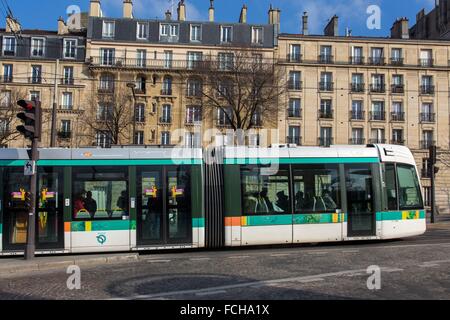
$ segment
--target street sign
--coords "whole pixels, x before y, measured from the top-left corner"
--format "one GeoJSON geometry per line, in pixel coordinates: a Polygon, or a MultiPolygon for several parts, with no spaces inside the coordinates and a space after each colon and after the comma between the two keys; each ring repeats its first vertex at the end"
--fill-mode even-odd
{"type": "Polygon", "coordinates": [[[27,176],[32,176],[36,174],[36,162],[31,160],[28,161],[27,160],[24,166],[24,175],[27,176]]]}

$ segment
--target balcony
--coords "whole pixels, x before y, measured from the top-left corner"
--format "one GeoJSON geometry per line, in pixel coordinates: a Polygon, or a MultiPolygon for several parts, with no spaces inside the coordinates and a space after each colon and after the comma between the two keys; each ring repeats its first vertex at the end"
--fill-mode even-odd
{"type": "MultiPolygon", "coordinates": [[[[144,69],[154,69],[159,70],[164,69],[187,70],[205,70],[210,69],[212,65],[210,61],[177,60],[157,59],[153,59],[111,58],[106,59],[102,57],[91,57],[90,62],[91,67],[108,67],[121,68],[144,69]]],[[[218,65],[214,64],[217,69],[218,65]]]]}
{"type": "Polygon", "coordinates": [[[144,95],[146,94],[146,90],[145,86],[143,87],[139,87],[135,88],[135,94],[140,95],[144,95]]]}
{"type": "Polygon", "coordinates": [[[286,58],[286,61],[292,63],[298,63],[302,62],[302,58],[303,58],[301,54],[294,54],[290,53],[292,54],[288,54],[286,58]]]}
{"type": "Polygon", "coordinates": [[[394,138],[391,140],[391,144],[396,145],[403,145],[405,144],[405,140],[400,138],[394,138]]]}
{"type": "Polygon", "coordinates": [[[356,138],[354,137],[349,139],[349,144],[352,145],[364,145],[365,143],[365,139],[363,138],[356,138]]]}
{"type": "Polygon", "coordinates": [[[289,144],[294,144],[298,146],[301,146],[302,144],[302,140],[300,136],[290,136],[286,137],[286,143],[289,144]]]}
{"type": "Polygon", "coordinates": [[[365,61],[365,58],[364,57],[356,56],[354,57],[350,57],[349,59],[349,63],[352,65],[364,65],[365,61]]]}
{"type": "Polygon", "coordinates": [[[369,114],[369,120],[372,121],[385,121],[386,119],[386,112],[384,111],[371,111],[369,114]]]}
{"type": "Polygon", "coordinates": [[[432,59],[419,59],[419,66],[424,67],[433,67],[434,65],[434,60],[432,59]]]}
{"type": "Polygon", "coordinates": [[[200,117],[187,117],[185,121],[185,125],[195,125],[199,124],[200,125],[202,121],[202,118],[200,117]]]}
{"type": "Polygon", "coordinates": [[[365,91],[365,84],[363,83],[352,83],[350,84],[351,92],[356,93],[364,93],[365,91]]]}
{"type": "Polygon", "coordinates": [[[318,145],[322,147],[329,147],[334,144],[334,139],[329,137],[326,138],[320,137],[318,139],[318,145]]]}
{"type": "Polygon", "coordinates": [[[301,118],[302,110],[298,108],[288,108],[287,110],[288,114],[288,118],[301,118]]]}
{"type": "Polygon", "coordinates": [[[189,97],[194,97],[198,98],[202,97],[202,91],[199,89],[193,89],[190,88],[186,89],[186,96],[189,97]]]}
{"type": "Polygon", "coordinates": [[[435,145],[436,143],[436,141],[428,140],[421,140],[420,143],[420,148],[424,150],[428,150],[430,147],[435,145]]]}
{"type": "Polygon", "coordinates": [[[393,66],[403,66],[404,64],[404,60],[403,58],[399,58],[395,57],[397,58],[390,58],[390,65],[393,66]]]}
{"type": "Polygon", "coordinates": [[[172,90],[173,89],[165,88],[160,91],[162,96],[171,96],[172,94],[172,90]]]}
{"type": "Polygon", "coordinates": [[[350,120],[353,121],[364,121],[365,119],[365,111],[359,111],[351,110],[350,113],[350,120]]]}
{"type": "Polygon", "coordinates": [[[319,82],[319,89],[320,91],[331,92],[334,90],[334,83],[332,82],[319,82]]]}
{"type": "Polygon", "coordinates": [[[63,85],[74,85],[74,78],[61,78],[60,80],[60,84],[63,85]]]}
{"type": "Polygon", "coordinates": [[[98,93],[101,94],[109,94],[114,93],[114,86],[111,86],[107,87],[99,87],[98,89],[98,93]]]}
{"type": "Polygon", "coordinates": [[[159,123],[162,124],[171,124],[172,122],[172,120],[170,116],[166,116],[164,117],[160,117],[159,119],[159,123]]]}
{"type": "Polygon", "coordinates": [[[404,85],[402,84],[394,84],[392,85],[391,86],[391,93],[394,94],[404,94],[404,85]]]}
{"type": "Polygon", "coordinates": [[[385,64],[385,58],[383,57],[370,57],[368,61],[368,64],[371,65],[384,66],[385,64]]]}
{"type": "Polygon", "coordinates": [[[431,178],[431,172],[430,168],[422,168],[421,171],[421,178],[426,178],[424,179],[431,178]]]}
{"type": "Polygon", "coordinates": [[[4,83],[12,83],[14,79],[13,76],[5,75],[3,75],[0,79],[1,82],[4,83]]]}
{"type": "Polygon", "coordinates": [[[421,85],[420,88],[420,93],[426,95],[430,95],[435,93],[435,86],[433,85],[421,85]]]}
{"type": "Polygon", "coordinates": [[[371,138],[373,139],[369,139],[369,143],[372,144],[386,144],[386,139],[384,138],[371,138]]]}
{"type": "Polygon", "coordinates": [[[423,123],[435,123],[435,113],[431,113],[425,112],[427,113],[420,113],[420,122],[423,123]]]}
{"type": "Polygon", "coordinates": [[[334,57],[331,55],[324,55],[322,54],[318,56],[318,61],[319,63],[330,64],[334,63],[334,57]]]}
{"type": "Polygon", "coordinates": [[[403,112],[391,112],[391,121],[396,122],[404,122],[405,120],[405,113],[403,112]]]}
{"type": "Polygon", "coordinates": [[[370,87],[370,92],[373,93],[385,93],[386,91],[385,84],[371,84],[370,87]]]}
{"type": "Polygon", "coordinates": [[[303,82],[301,81],[289,81],[288,84],[288,90],[299,91],[301,91],[303,86],[303,82]]]}
{"type": "Polygon", "coordinates": [[[71,132],[72,131],[60,131],[57,133],[58,137],[58,138],[63,139],[70,139],[72,135],[71,132]]]}
{"type": "Polygon", "coordinates": [[[14,50],[3,50],[3,56],[15,56],[16,54],[14,50]]]}
{"type": "Polygon", "coordinates": [[[319,110],[318,115],[319,119],[333,119],[333,110],[319,110]]]}
{"type": "Polygon", "coordinates": [[[29,77],[28,79],[28,83],[35,84],[41,84],[42,82],[42,77],[38,76],[32,76],[34,77],[29,77]]]}

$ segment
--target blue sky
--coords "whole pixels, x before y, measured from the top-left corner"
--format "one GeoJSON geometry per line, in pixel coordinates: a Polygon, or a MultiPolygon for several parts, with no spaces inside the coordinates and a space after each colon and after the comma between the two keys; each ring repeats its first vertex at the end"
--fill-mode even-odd
{"type": "MultiPolygon", "coordinates": [[[[267,12],[270,4],[281,9],[281,32],[300,33],[300,18],[304,10],[309,12],[310,19],[310,33],[320,34],[330,17],[336,14],[340,17],[339,27],[341,35],[345,32],[345,28],[349,27],[354,35],[383,36],[389,35],[393,21],[399,17],[408,17],[412,26],[415,22],[415,16],[420,9],[425,8],[427,12],[433,8],[434,0],[215,0],[216,14],[216,21],[234,22],[238,20],[241,7],[245,3],[249,7],[248,23],[266,23],[268,19],[267,12]],[[366,10],[369,5],[378,5],[381,9],[381,30],[369,30],[366,26],[367,15],[366,10]]],[[[70,5],[78,5],[82,11],[87,11],[89,7],[89,0],[0,0],[8,2],[14,14],[21,22],[24,28],[30,29],[56,29],[57,24],[56,20],[60,16],[66,17],[66,8],[70,5]]],[[[170,0],[135,0],[135,16],[139,18],[151,18],[162,17],[164,12],[170,8],[170,0]]],[[[186,0],[187,6],[188,20],[206,20],[210,0],[186,0]]],[[[102,0],[102,7],[104,15],[118,17],[122,15],[122,0],[102,0]]],[[[2,17],[4,22],[4,9],[0,6],[2,17]]],[[[179,0],[174,0],[175,6],[179,0]]]]}

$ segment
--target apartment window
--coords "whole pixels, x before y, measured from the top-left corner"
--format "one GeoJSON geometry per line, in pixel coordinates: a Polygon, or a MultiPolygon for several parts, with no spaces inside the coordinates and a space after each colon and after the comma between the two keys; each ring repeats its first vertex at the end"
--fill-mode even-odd
{"type": "Polygon", "coordinates": [[[69,66],[70,67],[64,67],[63,71],[64,73],[63,84],[68,85],[73,85],[74,83],[74,68],[69,66]]]}
{"type": "Polygon", "coordinates": [[[300,126],[289,126],[288,130],[288,134],[287,143],[292,144],[301,145],[301,140],[300,135],[301,137],[300,130],[300,126]]]}
{"type": "Polygon", "coordinates": [[[201,41],[201,25],[191,25],[190,28],[190,41],[195,42],[201,41]]]}
{"type": "Polygon", "coordinates": [[[393,129],[392,132],[392,143],[395,144],[403,144],[404,142],[404,138],[403,129],[393,129]]]}
{"type": "Polygon", "coordinates": [[[363,48],[361,47],[352,47],[352,51],[351,62],[353,64],[363,64],[364,62],[363,52],[363,48]]]}
{"type": "Polygon", "coordinates": [[[252,44],[262,44],[263,42],[263,28],[261,27],[252,27],[252,44]]]}
{"type": "Polygon", "coordinates": [[[44,55],[45,39],[43,38],[32,38],[31,41],[31,56],[34,57],[43,57],[44,55]]]}
{"type": "Polygon", "coordinates": [[[171,123],[171,105],[167,104],[164,104],[162,107],[162,115],[160,119],[160,122],[163,123],[171,123]]]}
{"type": "Polygon", "coordinates": [[[424,94],[433,94],[434,92],[433,77],[431,76],[422,76],[421,81],[421,93],[424,94]]]}
{"type": "MultiPolygon", "coordinates": [[[[9,131],[9,120],[4,118],[0,118],[0,135],[8,135],[9,131]]],[[[2,148],[5,148],[5,146],[2,146],[2,148]]]]}
{"type": "Polygon", "coordinates": [[[382,144],[386,143],[385,136],[385,130],[383,129],[372,129],[371,132],[371,143],[382,144]]]}
{"type": "Polygon", "coordinates": [[[402,49],[400,48],[393,48],[391,51],[391,64],[396,65],[402,65],[403,63],[403,56],[402,49]]]}
{"type": "Polygon", "coordinates": [[[134,144],[137,145],[144,145],[144,132],[142,131],[136,131],[134,138],[134,144]]]}
{"type": "Polygon", "coordinates": [[[100,48],[101,58],[101,64],[105,66],[109,66],[114,65],[115,53],[115,49],[111,48],[102,48],[101,50],[100,48]]]}
{"type": "Polygon", "coordinates": [[[431,196],[432,188],[429,186],[425,186],[424,188],[423,186],[424,202],[424,206],[429,207],[431,206],[431,196]]]}
{"type": "Polygon", "coordinates": [[[188,106],[186,109],[186,123],[189,124],[194,124],[197,122],[201,122],[202,120],[202,110],[200,106],[188,106]]]}
{"type": "Polygon", "coordinates": [[[261,127],[262,125],[262,117],[260,109],[256,109],[258,110],[255,110],[251,117],[251,125],[255,127],[261,127]]]}
{"type": "Polygon", "coordinates": [[[143,40],[147,39],[148,35],[148,30],[149,28],[148,23],[138,22],[137,23],[137,39],[139,40],[143,40]]]}
{"type": "Polygon", "coordinates": [[[373,74],[372,77],[371,92],[380,93],[384,93],[385,91],[385,76],[381,74],[373,74]]]}
{"type": "Polygon", "coordinates": [[[319,88],[322,91],[333,91],[333,84],[332,80],[333,78],[333,74],[329,72],[322,72],[321,74],[319,88]]]}
{"type": "Polygon", "coordinates": [[[136,86],[135,84],[136,92],[139,94],[145,94],[146,92],[146,80],[147,80],[145,76],[138,76],[136,80],[136,86]]]}
{"type": "Polygon", "coordinates": [[[230,70],[233,68],[234,64],[234,54],[232,53],[219,53],[219,68],[222,70],[230,70]]]}
{"type": "Polygon", "coordinates": [[[73,94],[70,92],[63,92],[62,97],[62,109],[69,110],[73,108],[73,94]]]}
{"type": "Polygon", "coordinates": [[[364,120],[364,112],[363,101],[359,100],[353,100],[352,102],[351,119],[354,120],[364,120]]]}
{"type": "Polygon", "coordinates": [[[16,52],[16,38],[14,37],[3,37],[3,55],[6,56],[15,56],[16,52]]]}
{"type": "Polygon", "coordinates": [[[3,107],[7,107],[11,106],[11,91],[0,91],[0,106],[3,107]]]}
{"type": "Polygon", "coordinates": [[[365,143],[364,138],[364,129],[362,128],[352,128],[352,135],[350,143],[356,145],[360,145],[365,143]]]}
{"type": "Polygon", "coordinates": [[[137,104],[135,107],[135,118],[136,122],[140,122],[141,123],[145,122],[145,105],[143,104],[137,104]]]}
{"type": "Polygon", "coordinates": [[[357,73],[353,74],[352,75],[352,79],[351,88],[352,92],[364,92],[364,81],[363,74],[357,73]]]}
{"type": "Polygon", "coordinates": [[[224,109],[220,108],[217,109],[217,124],[223,126],[231,124],[231,122],[233,118],[233,112],[231,107],[229,107],[224,109]]]}
{"type": "Polygon", "coordinates": [[[179,33],[179,25],[177,24],[161,24],[160,29],[160,36],[163,37],[178,37],[179,33]]]}
{"type": "Polygon", "coordinates": [[[301,60],[301,46],[296,44],[297,45],[290,45],[290,49],[288,57],[288,61],[293,62],[300,62],[301,60]]]}
{"type": "Polygon", "coordinates": [[[103,21],[102,37],[107,38],[113,38],[115,35],[115,22],[107,21],[103,21]]]}
{"type": "Polygon", "coordinates": [[[162,132],[161,135],[161,145],[170,145],[170,132],[162,132]]]}
{"type": "Polygon", "coordinates": [[[40,91],[30,91],[30,100],[33,101],[37,102],[41,101],[40,96],[40,91]]]}
{"type": "Polygon", "coordinates": [[[200,133],[194,132],[186,132],[185,135],[185,147],[188,148],[200,148],[201,146],[201,137],[200,133]]]}
{"type": "Polygon", "coordinates": [[[372,104],[371,116],[370,120],[380,121],[384,121],[385,119],[385,106],[384,101],[373,101],[372,104]]]}
{"type": "Polygon", "coordinates": [[[71,121],[69,120],[61,120],[61,126],[60,126],[62,134],[63,133],[70,133],[71,131],[71,121]]]}
{"type": "Polygon", "coordinates": [[[429,67],[433,66],[432,51],[433,50],[421,50],[420,55],[420,66],[425,67],[429,67]]]}
{"type": "Polygon", "coordinates": [[[64,49],[63,47],[64,54],[64,58],[68,59],[72,59],[76,58],[77,52],[77,40],[75,39],[64,39],[64,49]]]}
{"type": "Polygon", "coordinates": [[[289,74],[289,89],[292,90],[301,90],[301,72],[299,71],[291,71],[289,74]]]}
{"type": "Polygon", "coordinates": [[[13,65],[11,64],[4,64],[3,67],[3,82],[8,83],[12,82],[13,80],[13,65]]]}
{"type": "Polygon", "coordinates": [[[99,104],[97,110],[97,120],[102,121],[106,121],[110,120],[113,115],[113,107],[109,105],[105,104],[99,104]]]}
{"type": "Polygon", "coordinates": [[[187,67],[190,69],[192,69],[200,67],[200,64],[203,58],[203,56],[202,52],[192,52],[192,51],[187,53],[187,67]]]}
{"type": "Polygon", "coordinates": [[[100,78],[100,82],[99,89],[102,91],[106,92],[110,92],[114,91],[114,76],[110,74],[102,74],[100,78]]]}
{"type": "Polygon", "coordinates": [[[319,145],[321,146],[328,147],[333,144],[332,129],[331,127],[321,127],[320,130],[319,145]]]}
{"type": "Polygon", "coordinates": [[[221,26],[221,42],[224,43],[228,43],[232,42],[232,27],[230,26],[221,26]]]}
{"type": "Polygon", "coordinates": [[[187,83],[187,96],[192,97],[201,97],[202,95],[202,81],[199,79],[194,79],[189,79],[187,83]]]}
{"type": "Polygon", "coordinates": [[[422,133],[422,139],[421,148],[423,149],[427,149],[433,145],[434,145],[434,139],[433,141],[434,136],[434,132],[431,130],[424,130],[422,133]]]}
{"type": "Polygon", "coordinates": [[[398,101],[392,103],[392,112],[391,117],[392,121],[403,121],[405,120],[404,113],[403,103],[398,101]]]}
{"type": "Polygon", "coordinates": [[[163,59],[164,63],[164,67],[168,69],[171,68],[172,68],[173,58],[173,52],[169,50],[165,50],[167,51],[164,51],[163,59]]]}
{"type": "Polygon", "coordinates": [[[136,52],[136,66],[139,67],[146,67],[146,63],[147,51],[142,49],[138,49],[136,52]]]}
{"type": "Polygon", "coordinates": [[[329,119],[333,118],[332,101],[333,100],[326,99],[322,99],[321,101],[319,113],[319,118],[324,119],[329,119]]]}
{"type": "Polygon", "coordinates": [[[97,131],[96,134],[96,145],[97,147],[108,148],[111,146],[111,136],[110,132],[102,131],[97,131]]]}
{"type": "Polygon", "coordinates": [[[296,98],[292,98],[290,99],[289,100],[289,105],[288,116],[294,118],[300,118],[301,116],[301,99],[296,98]]]}
{"type": "Polygon", "coordinates": [[[431,123],[435,122],[435,115],[434,111],[433,104],[429,103],[423,103],[421,108],[420,121],[423,122],[427,122],[431,123]]]}
{"type": "Polygon", "coordinates": [[[41,83],[42,81],[42,66],[38,65],[32,65],[32,70],[31,83],[37,84],[35,83],[41,83]]]}
{"type": "Polygon", "coordinates": [[[371,49],[371,64],[376,65],[383,65],[384,63],[384,50],[385,49],[376,47],[371,49]]]}
{"type": "Polygon", "coordinates": [[[169,76],[165,76],[163,80],[163,82],[162,95],[172,95],[172,77],[169,76]]]}
{"type": "Polygon", "coordinates": [[[332,47],[330,46],[321,46],[320,48],[320,52],[319,61],[323,63],[331,63],[333,59],[332,54],[332,47]]]}

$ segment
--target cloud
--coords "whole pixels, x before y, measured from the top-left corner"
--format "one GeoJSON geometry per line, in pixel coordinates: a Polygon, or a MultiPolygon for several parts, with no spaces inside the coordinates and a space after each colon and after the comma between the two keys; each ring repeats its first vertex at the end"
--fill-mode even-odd
{"type": "MultiPolygon", "coordinates": [[[[140,18],[163,18],[166,11],[171,9],[171,0],[133,0],[134,5],[133,12],[135,17],[140,18]]],[[[186,10],[187,20],[204,20],[207,14],[206,12],[202,12],[190,1],[185,1],[186,6],[186,10]]],[[[122,10],[123,2],[122,0],[102,0],[102,7],[104,15],[109,16],[108,12],[118,12],[121,14],[122,10]]],[[[176,16],[178,0],[174,0],[173,15],[176,16]]]]}

